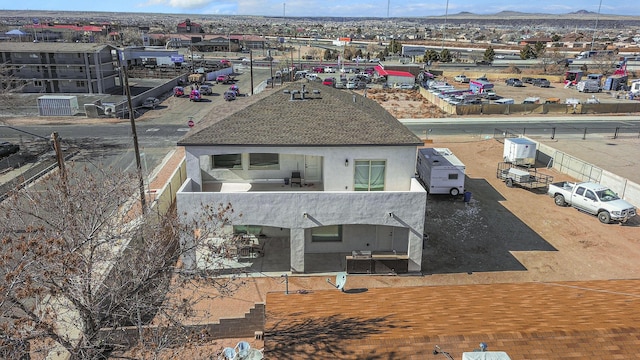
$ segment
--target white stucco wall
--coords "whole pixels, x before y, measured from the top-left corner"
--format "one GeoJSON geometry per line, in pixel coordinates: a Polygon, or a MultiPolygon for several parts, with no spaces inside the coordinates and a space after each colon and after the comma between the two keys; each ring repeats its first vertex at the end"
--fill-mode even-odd
{"type": "MultiPolygon", "coordinates": [[[[287,192],[239,192],[235,193],[187,192],[192,186],[192,180],[188,179],[177,194],[178,214],[184,214],[184,220],[189,221],[196,217],[203,204],[230,203],[237,214],[243,214],[235,220],[234,225],[260,225],[278,227],[291,229],[292,270],[304,272],[304,252],[326,252],[360,250],[367,250],[363,246],[368,240],[372,251],[376,251],[368,233],[357,234],[350,229],[349,245],[327,245],[307,243],[307,236],[304,230],[309,228],[328,225],[355,224],[406,228],[408,235],[404,240],[393,238],[398,244],[406,247],[395,249],[399,252],[407,252],[410,258],[409,271],[414,272],[420,271],[422,254],[422,237],[424,226],[427,194],[423,187],[414,179],[407,177],[410,186],[404,191],[360,192],[349,191],[287,192]]],[[[403,233],[399,230],[398,237],[403,233]]]]}
{"type": "Polygon", "coordinates": [[[194,189],[201,188],[203,181],[215,179],[223,181],[239,181],[255,179],[283,179],[291,176],[291,170],[301,170],[304,178],[304,155],[322,156],[321,168],[321,179],[325,191],[348,191],[353,190],[354,164],[356,160],[386,160],[385,179],[385,191],[408,191],[411,185],[410,180],[415,174],[416,146],[388,146],[380,147],[374,146],[352,147],[239,147],[233,146],[199,147],[186,147],[187,174],[195,183],[194,189]],[[247,166],[248,162],[248,153],[280,153],[280,170],[249,170],[247,166]],[[243,153],[243,169],[223,170],[211,169],[210,154],[243,153]],[[344,166],[347,159],[348,165],[344,166]],[[204,176],[200,171],[204,171],[204,176]]]}

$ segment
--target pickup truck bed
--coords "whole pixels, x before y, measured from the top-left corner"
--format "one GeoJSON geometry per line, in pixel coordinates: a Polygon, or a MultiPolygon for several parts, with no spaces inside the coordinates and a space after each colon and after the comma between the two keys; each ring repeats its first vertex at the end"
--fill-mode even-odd
{"type": "Polygon", "coordinates": [[[636,216],[636,209],[633,205],[618,197],[616,193],[602,185],[594,183],[574,183],[565,181],[549,184],[548,195],[554,198],[555,204],[559,206],[571,206],[577,209],[597,216],[601,223],[609,223],[613,220],[616,221],[625,222],[632,217],[636,216]]]}

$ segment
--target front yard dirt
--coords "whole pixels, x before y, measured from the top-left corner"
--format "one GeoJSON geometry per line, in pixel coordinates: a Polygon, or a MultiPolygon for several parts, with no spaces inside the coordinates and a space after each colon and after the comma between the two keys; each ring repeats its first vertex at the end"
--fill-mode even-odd
{"type": "MultiPolygon", "coordinates": [[[[603,224],[595,217],[568,207],[557,207],[549,196],[517,187],[509,188],[496,176],[497,163],[501,161],[503,144],[495,140],[475,140],[467,138],[441,137],[428,146],[450,148],[466,166],[466,189],[473,194],[469,203],[464,203],[462,197],[453,198],[449,196],[429,195],[426,220],[426,232],[429,236],[425,251],[424,274],[484,273],[483,277],[494,278],[499,281],[545,281],[635,278],[640,274],[640,240],[638,236],[639,218],[634,218],[626,224],[603,224]]],[[[567,176],[543,167],[538,171],[554,176],[554,181],[572,180],[567,176]]]]}

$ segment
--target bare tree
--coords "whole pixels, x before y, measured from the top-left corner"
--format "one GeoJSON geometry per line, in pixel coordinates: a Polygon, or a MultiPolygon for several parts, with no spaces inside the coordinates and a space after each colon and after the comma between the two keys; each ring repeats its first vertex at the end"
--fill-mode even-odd
{"type": "Polygon", "coordinates": [[[27,85],[25,81],[14,76],[14,72],[16,71],[16,67],[21,66],[8,63],[0,63],[0,110],[15,110],[21,106],[21,102],[16,95],[18,93],[27,85]]]}
{"type": "Polygon", "coordinates": [[[592,70],[597,72],[605,76],[609,76],[615,72],[616,68],[620,63],[618,55],[614,53],[606,55],[599,55],[592,57],[592,70]]]}
{"type": "Polygon", "coordinates": [[[224,293],[233,290],[225,280],[216,277],[216,271],[223,269],[224,251],[205,242],[208,237],[226,238],[222,230],[235,216],[229,204],[203,207],[203,217],[184,225],[174,213],[161,216],[149,210],[143,215],[135,198],[137,183],[136,174],[69,166],[66,176],[49,175],[29,188],[18,191],[0,204],[0,248],[3,258],[0,267],[0,352],[4,343],[17,345],[29,342],[35,352],[39,344],[44,344],[43,351],[50,349],[53,342],[70,353],[72,359],[103,359],[116,349],[121,349],[122,339],[114,335],[125,325],[138,329],[132,341],[153,354],[168,346],[182,346],[174,342],[179,337],[168,337],[157,331],[150,337],[146,327],[154,318],[161,318],[164,331],[177,333],[202,296],[195,290],[173,302],[165,295],[195,280],[215,286],[224,293]],[[198,252],[200,262],[207,264],[209,271],[176,276],[184,252],[198,252]]]}
{"type": "Polygon", "coordinates": [[[539,57],[540,63],[542,67],[542,71],[547,74],[563,74],[567,69],[568,65],[567,54],[558,50],[559,49],[553,47],[551,51],[546,51],[539,57]]]}
{"type": "Polygon", "coordinates": [[[317,59],[320,53],[320,49],[316,48],[317,47],[313,47],[309,49],[308,48],[307,54],[313,58],[313,59],[317,59]]]}

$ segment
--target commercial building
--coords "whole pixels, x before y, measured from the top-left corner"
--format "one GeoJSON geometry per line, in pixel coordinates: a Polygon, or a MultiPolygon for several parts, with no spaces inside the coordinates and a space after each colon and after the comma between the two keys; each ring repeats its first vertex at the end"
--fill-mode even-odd
{"type": "Polygon", "coordinates": [[[105,93],[116,86],[116,81],[120,76],[118,69],[118,58],[116,48],[110,45],[86,43],[26,43],[10,42],[0,44],[0,62],[5,65],[4,87],[10,84],[21,87],[23,92],[36,93],[105,93]]]}

